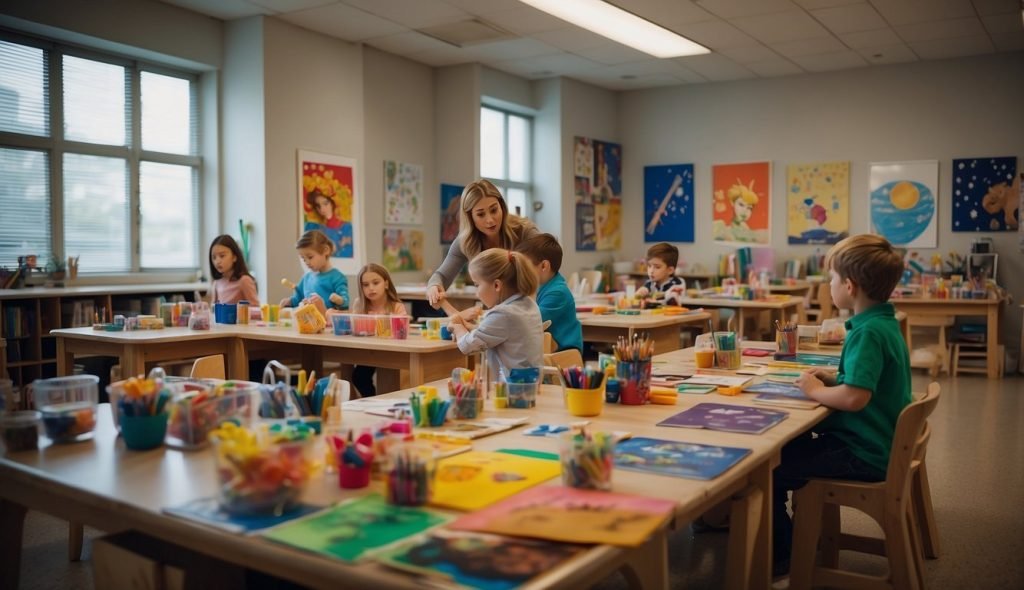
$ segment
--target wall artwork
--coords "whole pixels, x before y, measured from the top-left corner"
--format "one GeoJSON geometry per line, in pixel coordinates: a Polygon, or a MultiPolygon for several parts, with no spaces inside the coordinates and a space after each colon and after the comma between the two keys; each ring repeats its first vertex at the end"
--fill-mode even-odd
{"type": "Polygon", "coordinates": [[[938,160],[874,163],[869,166],[870,219],[872,231],[884,237],[894,245],[909,248],[937,248],[937,213],[938,160]]]}
{"type": "Polygon", "coordinates": [[[573,155],[575,204],[576,208],[576,250],[617,250],[621,247],[622,189],[621,167],[622,150],[620,145],[582,137],[575,137],[573,155]]]}
{"type": "Polygon", "coordinates": [[[364,263],[362,211],[361,197],[356,193],[357,182],[356,159],[302,150],[297,150],[300,233],[311,230],[321,230],[334,242],[335,250],[331,257],[333,266],[346,274],[356,274],[364,263]]]}
{"type": "Polygon", "coordinates": [[[850,163],[844,161],[787,165],[786,189],[787,193],[787,235],[789,244],[835,244],[849,235],[849,211],[850,163]]]}
{"type": "Polygon", "coordinates": [[[720,242],[766,244],[770,244],[770,212],[771,162],[766,161],[746,163],[712,165],[713,216],[712,229],[713,240],[720,242]]]}
{"type": "Polygon", "coordinates": [[[995,157],[987,158],[953,159],[952,207],[952,230],[958,232],[1001,231],[1014,231],[1018,229],[1020,220],[1020,178],[1017,174],[1016,157],[995,157]]]}
{"type": "Polygon", "coordinates": [[[441,207],[440,211],[441,219],[441,223],[440,240],[442,245],[449,245],[454,241],[458,234],[459,228],[459,219],[461,196],[465,186],[448,184],[440,184],[441,207]]]}
{"type": "Polygon", "coordinates": [[[386,228],[383,231],[383,248],[382,265],[390,271],[411,271],[423,269],[423,243],[424,239],[422,230],[386,228]]]}
{"type": "Polygon", "coordinates": [[[677,164],[675,165],[649,166],[644,167],[644,202],[645,242],[694,242],[694,175],[693,164],[677,164]]]}
{"type": "Polygon", "coordinates": [[[384,160],[384,170],[385,224],[402,224],[421,225],[423,221],[422,204],[422,186],[423,170],[421,165],[403,163],[389,160],[384,160]]]}

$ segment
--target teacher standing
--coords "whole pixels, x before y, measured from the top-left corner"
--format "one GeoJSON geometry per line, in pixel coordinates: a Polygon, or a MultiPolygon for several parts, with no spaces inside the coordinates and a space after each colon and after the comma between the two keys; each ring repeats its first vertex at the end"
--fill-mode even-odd
{"type": "Polygon", "coordinates": [[[482,179],[465,186],[460,201],[459,232],[443,262],[429,279],[426,293],[429,304],[436,308],[446,296],[446,291],[460,271],[471,259],[484,250],[497,247],[511,250],[522,241],[539,234],[539,230],[530,220],[514,215],[510,215],[505,201],[498,189],[489,181],[482,179]]]}

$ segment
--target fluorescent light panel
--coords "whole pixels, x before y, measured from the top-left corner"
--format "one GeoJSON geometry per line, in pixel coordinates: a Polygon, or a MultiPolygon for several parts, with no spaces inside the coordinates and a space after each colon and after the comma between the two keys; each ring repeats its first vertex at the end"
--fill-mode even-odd
{"type": "Polygon", "coordinates": [[[522,2],[577,26],[659,58],[669,58],[710,53],[709,49],[649,21],[601,0],[519,0],[522,2]]]}

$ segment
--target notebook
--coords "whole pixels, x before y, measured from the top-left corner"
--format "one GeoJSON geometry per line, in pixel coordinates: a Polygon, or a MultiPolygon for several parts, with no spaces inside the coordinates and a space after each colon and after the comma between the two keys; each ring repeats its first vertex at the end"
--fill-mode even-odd
{"type": "Polygon", "coordinates": [[[656,425],[660,426],[690,428],[701,428],[718,431],[754,434],[761,434],[783,420],[788,416],[786,412],[762,409],[732,404],[708,403],[700,403],[688,409],[663,420],[656,425]]]}

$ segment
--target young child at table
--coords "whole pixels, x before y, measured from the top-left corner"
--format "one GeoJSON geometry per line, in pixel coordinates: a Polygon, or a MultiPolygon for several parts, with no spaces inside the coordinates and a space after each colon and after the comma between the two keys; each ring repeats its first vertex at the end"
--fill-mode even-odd
{"type": "Polygon", "coordinates": [[[281,300],[280,307],[295,307],[304,301],[322,304],[327,309],[347,309],[349,305],[348,282],[346,277],[331,265],[330,258],[334,250],[334,243],[322,232],[317,229],[304,232],[295,245],[303,263],[309,270],[295,286],[293,295],[281,300]]]}
{"type": "Polygon", "coordinates": [[[685,281],[681,278],[674,275],[679,256],[678,248],[665,242],[653,245],[648,249],[646,259],[649,280],[636,292],[636,297],[644,297],[658,293],[663,293],[667,302],[670,297],[680,297],[685,291],[685,281]]]}
{"type": "Polygon", "coordinates": [[[792,522],[786,508],[787,492],[801,488],[813,477],[845,479],[872,482],[885,480],[896,422],[900,413],[911,401],[911,377],[908,351],[895,316],[894,306],[888,301],[903,272],[903,260],[887,240],[878,236],[865,234],[847,237],[829,251],[826,263],[831,278],[830,291],[837,308],[852,310],[854,315],[846,321],[847,335],[836,374],[819,369],[804,373],[795,381],[807,396],[837,411],[809,431],[783,446],[780,465],[774,470],[773,543],[773,573],[777,575],[788,573],[792,541],[792,522]]]}
{"type": "Polygon", "coordinates": [[[234,304],[245,299],[252,306],[259,308],[259,300],[256,283],[249,272],[243,256],[237,242],[229,235],[220,235],[212,241],[209,251],[210,274],[213,281],[211,292],[211,303],[227,303],[234,304]]]}
{"type": "Polygon", "coordinates": [[[500,248],[491,248],[477,255],[469,264],[470,276],[477,288],[477,296],[490,310],[475,329],[469,330],[460,314],[452,316],[449,328],[453,333],[460,351],[466,355],[487,349],[487,362],[495,371],[502,368],[507,376],[511,368],[541,367],[543,363],[542,343],[543,331],[540,310],[532,298],[537,289],[538,280],[532,264],[524,255],[500,248]]]}
{"type": "MultiPolygon", "coordinates": [[[[385,315],[406,315],[405,306],[399,298],[388,271],[381,265],[371,263],[364,266],[357,275],[357,284],[360,290],[360,296],[353,307],[354,312],[360,314],[385,315]]],[[[376,389],[373,382],[375,366],[354,366],[352,377],[352,382],[363,397],[376,396],[376,389]]]]}
{"type": "Polygon", "coordinates": [[[556,344],[559,351],[574,348],[582,352],[583,343],[581,325],[576,315],[575,301],[565,279],[559,272],[563,256],[562,248],[555,237],[550,234],[545,233],[524,240],[515,247],[515,251],[521,253],[530,259],[537,274],[540,285],[535,298],[543,321],[551,321],[549,331],[556,344]]]}

